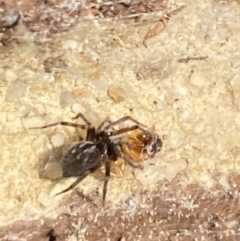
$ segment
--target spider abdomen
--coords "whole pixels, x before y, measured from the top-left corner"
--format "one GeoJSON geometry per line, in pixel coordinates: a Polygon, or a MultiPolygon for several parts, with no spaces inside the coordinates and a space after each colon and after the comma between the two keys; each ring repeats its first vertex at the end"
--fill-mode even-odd
{"type": "Polygon", "coordinates": [[[101,151],[94,142],[88,141],[81,141],[75,145],[67,152],[63,158],[63,177],[71,177],[75,176],[76,177],[80,176],[88,170],[94,169],[101,165],[103,160],[101,151]]]}

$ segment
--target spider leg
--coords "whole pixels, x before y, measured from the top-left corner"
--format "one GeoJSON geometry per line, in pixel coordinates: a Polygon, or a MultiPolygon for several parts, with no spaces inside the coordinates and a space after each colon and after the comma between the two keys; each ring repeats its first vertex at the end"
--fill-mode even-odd
{"type": "Polygon", "coordinates": [[[143,165],[139,164],[135,164],[135,162],[124,154],[123,155],[123,159],[133,168],[139,169],[143,170],[144,169],[143,165]]]}
{"type": "Polygon", "coordinates": [[[83,130],[87,129],[87,126],[85,125],[78,124],[69,122],[61,121],[62,122],[51,123],[53,124],[46,125],[39,127],[32,127],[28,129],[44,129],[46,128],[55,126],[60,125],[69,126],[78,128],[82,128],[83,130]]]}
{"type": "Polygon", "coordinates": [[[104,128],[106,130],[112,127],[121,123],[129,120],[133,122],[138,125],[145,127],[147,126],[139,122],[130,116],[126,116],[124,117],[119,119],[119,120],[112,122],[104,128]]]}
{"type": "Polygon", "coordinates": [[[104,127],[106,124],[110,124],[111,122],[110,118],[108,117],[106,118],[105,119],[99,126],[98,125],[97,132],[103,131],[104,127]]]}
{"type": "Polygon", "coordinates": [[[92,141],[94,142],[96,138],[96,131],[94,127],[92,127],[92,125],[86,118],[82,113],[78,113],[74,118],[71,119],[75,119],[80,118],[85,122],[87,126],[86,130],[87,128],[86,140],[88,141],[92,141]]]}
{"type": "Polygon", "coordinates": [[[105,201],[107,190],[107,186],[110,176],[111,166],[110,161],[106,161],[105,164],[105,170],[106,168],[105,172],[106,170],[105,175],[105,177],[103,189],[103,201],[102,205],[104,206],[105,205],[105,201]]]}
{"type": "Polygon", "coordinates": [[[76,186],[88,175],[93,171],[89,170],[85,172],[79,177],[78,178],[76,181],[67,188],[60,192],[55,195],[56,196],[60,194],[64,193],[72,189],[76,186]]]}
{"type": "Polygon", "coordinates": [[[78,113],[74,118],[71,119],[76,119],[80,118],[85,122],[88,127],[89,127],[93,126],[91,124],[82,113],[78,113]]]}
{"type": "MultiPolygon", "coordinates": [[[[135,168],[143,170],[143,166],[141,164],[137,164],[131,159],[121,151],[121,149],[119,145],[121,145],[125,143],[125,142],[119,142],[119,143],[116,149],[114,150],[117,152],[118,156],[122,157],[126,163],[127,163],[133,168],[135,168]]],[[[129,145],[130,145],[130,144],[126,142],[126,144],[129,145]]]]}
{"type": "Polygon", "coordinates": [[[120,129],[115,131],[111,131],[109,135],[112,136],[118,135],[126,132],[132,131],[138,129],[145,133],[148,133],[146,130],[138,125],[134,125],[132,126],[120,129]]]}

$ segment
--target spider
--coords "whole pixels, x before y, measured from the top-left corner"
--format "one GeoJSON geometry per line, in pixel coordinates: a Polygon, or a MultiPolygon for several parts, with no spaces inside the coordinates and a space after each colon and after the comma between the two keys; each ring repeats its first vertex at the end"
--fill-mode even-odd
{"type": "Polygon", "coordinates": [[[125,143],[121,137],[111,138],[133,130],[139,130],[147,135],[149,133],[142,127],[145,126],[128,115],[113,122],[108,117],[96,128],[88,121],[82,113],[78,113],[73,119],[81,118],[86,124],[80,124],[62,121],[39,127],[34,127],[30,129],[42,129],[59,125],[64,125],[87,130],[86,139],[79,142],[70,148],[63,158],[63,177],[77,177],[77,180],[64,190],[56,194],[57,195],[64,193],[72,189],[76,186],[87,176],[95,171],[104,164],[105,166],[105,178],[103,186],[103,206],[104,206],[107,190],[107,185],[110,177],[111,167],[111,162],[116,162],[119,157],[121,157],[134,168],[142,168],[139,166],[134,164],[134,161],[127,157],[124,153],[121,148],[124,145],[128,146],[127,142],[125,143]],[[113,130],[113,127],[128,120],[134,123],[134,125],[117,130],[113,130]]]}

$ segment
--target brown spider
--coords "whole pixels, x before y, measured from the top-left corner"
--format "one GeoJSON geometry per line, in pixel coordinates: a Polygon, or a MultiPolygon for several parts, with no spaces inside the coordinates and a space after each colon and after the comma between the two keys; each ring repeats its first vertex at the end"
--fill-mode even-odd
{"type": "MultiPolygon", "coordinates": [[[[86,124],[80,124],[62,121],[39,127],[34,127],[30,129],[41,129],[61,125],[70,126],[87,130],[86,140],[80,141],[71,148],[63,157],[63,177],[78,177],[74,183],[56,195],[66,192],[72,189],[82,181],[86,176],[95,171],[104,164],[105,166],[105,177],[103,189],[103,207],[105,201],[107,190],[107,185],[109,180],[111,169],[111,162],[116,162],[119,157],[121,157],[134,168],[142,168],[138,165],[135,165],[133,160],[126,155],[122,150],[123,145],[128,145],[128,143],[123,141],[121,136],[113,138],[112,137],[120,135],[126,132],[132,131],[137,129],[141,131],[143,136],[147,137],[150,133],[143,128],[141,123],[129,116],[126,116],[118,120],[113,122],[107,117],[97,128],[94,128],[81,112],[74,119],[81,118],[86,124]],[[133,122],[135,125],[117,130],[113,130],[113,127],[128,120],[133,122]]],[[[157,148],[159,151],[161,148],[162,142],[160,141],[157,148]]]]}

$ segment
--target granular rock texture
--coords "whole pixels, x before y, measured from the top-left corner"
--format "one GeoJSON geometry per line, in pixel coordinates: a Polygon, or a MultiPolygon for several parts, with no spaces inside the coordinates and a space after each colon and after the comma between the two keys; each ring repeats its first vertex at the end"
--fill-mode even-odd
{"type": "Polygon", "coordinates": [[[240,14],[240,9],[238,1],[187,1],[59,1],[13,1],[0,1],[0,74],[1,78],[0,91],[0,188],[1,192],[0,207],[0,240],[7,240],[191,240],[239,240],[239,212],[240,124],[239,69],[240,65],[239,28],[237,18],[240,14]],[[126,168],[123,178],[110,178],[105,208],[101,207],[102,197],[102,179],[95,175],[88,176],[71,192],[58,196],[54,195],[74,182],[74,178],[62,179],[61,157],[70,146],[84,136],[84,132],[65,126],[36,130],[30,128],[64,120],[69,122],[80,111],[96,126],[109,115],[113,121],[129,114],[151,129],[153,125],[163,141],[163,149],[152,159],[145,162],[143,171],[126,168]]]}
{"type": "Polygon", "coordinates": [[[240,176],[233,174],[231,178],[231,191],[227,192],[223,187],[217,184],[207,191],[195,184],[189,185],[184,187],[178,184],[180,178],[176,178],[171,184],[166,182],[155,186],[155,190],[151,192],[146,190],[140,191],[136,191],[130,198],[113,208],[109,202],[105,208],[101,207],[101,197],[93,193],[84,199],[76,192],[64,201],[63,205],[66,205],[68,212],[62,214],[54,219],[48,218],[32,221],[19,221],[5,227],[0,228],[0,236],[1,240],[21,240],[27,237],[27,240],[87,240],[91,241],[98,240],[136,240],[140,241],[147,240],[221,240],[238,240],[240,223],[238,218],[240,210],[238,191],[235,187],[239,184],[240,176]]]}

